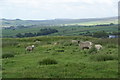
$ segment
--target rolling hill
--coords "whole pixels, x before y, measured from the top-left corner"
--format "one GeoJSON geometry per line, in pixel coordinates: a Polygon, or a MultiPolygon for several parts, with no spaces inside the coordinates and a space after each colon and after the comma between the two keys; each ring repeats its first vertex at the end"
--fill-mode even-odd
{"type": "Polygon", "coordinates": [[[50,28],[55,29],[59,31],[57,33],[49,34],[49,36],[74,36],[85,35],[89,33],[91,34],[97,31],[103,31],[103,30],[109,33],[115,32],[118,31],[117,21],[118,21],[117,17],[111,17],[109,18],[97,18],[81,19],[61,19],[45,20],[23,20],[17,19],[13,20],[7,19],[2,19],[2,33],[3,37],[14,37],[17,35],[15,34],[23,33],[21,34],[29,33],[33,33],[33,34],[38,32],[41,30],[39,29],[50,28]],[[113,23],[113,25],[111,25],[109,24],[113,23]],[[13,27],[10,26],[15,26],[13,27]],[[7,27],[9,28],[6,28],[7,27]]]}
{"type": "Polygon", "coordinates": [[[16,26],[21,25],[33,25],[46,26],[61,25],[90,25],[103,24],[112,23],[117,24],[118,20],[117,17],[110,17],[108,18],[95,18],[81,19],[58,19],[44,20],[28,20],[14,19],[13,20],[9,19],[1,19],[2,21],[2,27],[16,26]]]}

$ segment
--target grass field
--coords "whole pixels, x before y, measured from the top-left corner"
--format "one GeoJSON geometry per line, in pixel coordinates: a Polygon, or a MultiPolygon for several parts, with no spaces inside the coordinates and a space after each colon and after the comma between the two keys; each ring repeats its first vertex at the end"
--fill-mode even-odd
{"type": "Polygon", "coordinates": [[[64,24],[67,25],[86,25],[86,26],[90,25],[94,25],[107,24],[111,23],[118,24],[118,20],[116,19],[112,19],[110,20],[106,20],[96,21],[92,21],[79,23],[69,24],[64,24]]]}
{"type": "Polygon", "coordinates": [[[80,36],[43,36],[45,37],[40,36],[42,37],[24,38],[3,38],[3,45],[2,43],[3,49],[3,56],[2,54],[3,60],[2,58],[3,64],[3,68],[2,66],[3,74],[3,78],[118,78],[118,43],[117,39],[99,39],[90,37],[80,36]],[[91,41],[95,44],[100,44],[104,47],[98,52],[97,52],[94,50],[81,50],[77,44],[71,44],[71,40],[78,40],[87,41],[91,41]],[[29,52],[25,51],[25,47],[33,44],[35,45],[35,49],[31,52],[29,52]],[[59,42],[59,44],[55,45],[54,44],[55,42],[59,42]],[[40,41],[36,43],[35,41],[40,41]]]}

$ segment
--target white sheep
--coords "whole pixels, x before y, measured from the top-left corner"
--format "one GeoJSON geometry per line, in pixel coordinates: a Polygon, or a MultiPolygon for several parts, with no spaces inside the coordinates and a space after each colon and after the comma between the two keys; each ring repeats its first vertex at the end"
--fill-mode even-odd
{"type": "Polygon", "coordinates": [[[102,50],[102,45],[98,44],[96,44],[95,47],[97,50],[98,52],[101,48],[102,50]]]}
{"type": "Polygon", "coordinates": [[[83,42],[79,41],[79,45],[81,49],[91,49],[93,44],[92,42],[88,41],[83,42]]]}
{"type": "Polygon", "coordinates": [[[35,44],[40,44],[41,41],[35,41],[35,44]]]}
{"type": "Polygon", "coordinates": [[[33,45],[31,46],[27,46],[26,49],[28,51],[32,51],[33,50],[35,46],[33,45]]]}
{"type": "Polygon", "coordinates": [[[60,42],[55,42],[54,45],[58,45],[59,43],[60,42]]]}
{"type": "Polygon", "coordinates": [[[77,43],[78,45],[79,41],[80,40],[74,40],[70,41],[73,43],[77,43]]]}

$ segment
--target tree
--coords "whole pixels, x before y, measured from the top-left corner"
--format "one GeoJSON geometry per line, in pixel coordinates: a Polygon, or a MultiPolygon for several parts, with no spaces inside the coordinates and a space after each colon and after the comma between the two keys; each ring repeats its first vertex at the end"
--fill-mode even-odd
{"type": "Polygon", "coordinates": [[[49,28],[43,28],[45,29],[40,29],[40,32],[37,32],[37,36],[46,35],[58,32],[58,30],[49,28]]]}
{"type": "Polygon", "coordinates": [[[101,38],[105,38],[108,37],[108,33],[107,33],[104,31],[101,31],[93,33],[93,37],[101,38]]]}
{"type": "Polygon", "coordinates": [[[25,33],[24,36],[27,37],[31,37],[36,36],[32,33],[25,33]]]}
{"type": "Polygon", "coordinates": [[[18,33],[17,35],[16,33],[16,37],[23,38],[21,37],[25,37],[20,33],[18,33]]]}
{"type": "Polygon", "coordinates": [[[114,25],[114,23],[110,23],[110,26],[114,25]]]}

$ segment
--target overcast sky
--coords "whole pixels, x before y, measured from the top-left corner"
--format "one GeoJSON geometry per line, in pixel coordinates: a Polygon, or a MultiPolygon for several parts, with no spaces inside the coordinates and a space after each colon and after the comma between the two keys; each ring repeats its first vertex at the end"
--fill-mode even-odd
{"type": "Polygon", "coordinates": [[[1,17],[0,18],[14,19],[18,18],[20,19],[33,20],[31,19],[38,20],[47,19],[64,18],[72,18],[76,19],[87,18],[93,18],[110,17],[117,16],[118,14],[118,1],[120,0],[0,0],[0,13],[1,17]]]}

